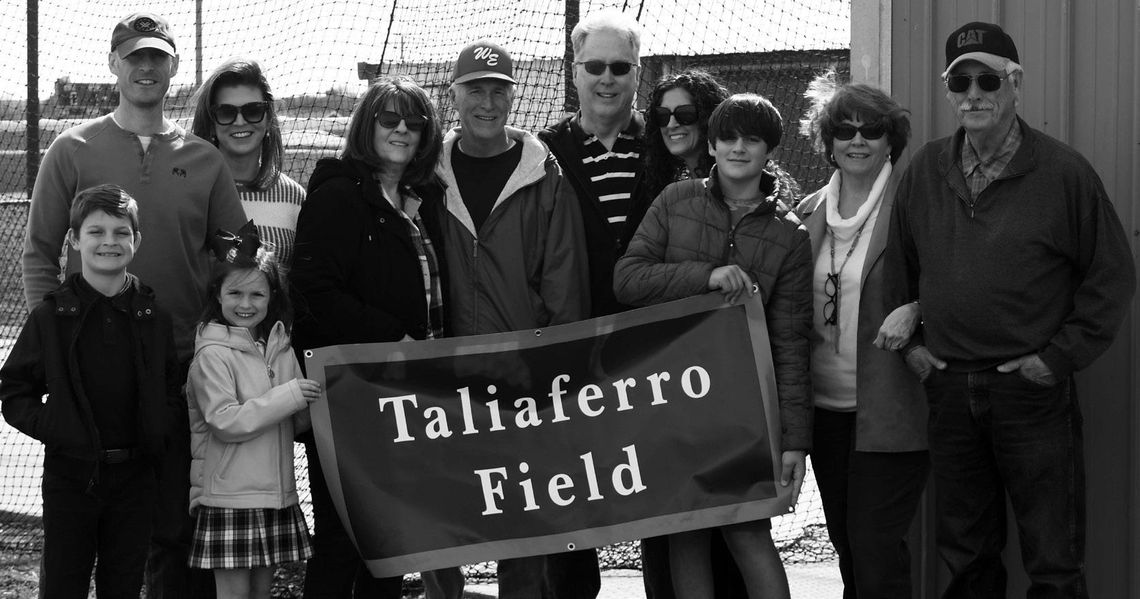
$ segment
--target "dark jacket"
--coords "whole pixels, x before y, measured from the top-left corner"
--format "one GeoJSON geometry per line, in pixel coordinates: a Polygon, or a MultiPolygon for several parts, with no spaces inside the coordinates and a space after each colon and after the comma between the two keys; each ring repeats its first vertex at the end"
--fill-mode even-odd
{"type": "MultiPolygon", "coordinates": [[[[899,353],[880,349],[874,346],[874,340],[889,311],[884,308],[884,255],[898,177],[892,177],[883,193],[874,229],[870,233],[861,278],[858,309],[856,363],[856,399],[855,449],[859,451],[890,452],[918,451],[927,449],[927,408],[924,390],[918,379],[909,369],[899,353]]],[[[822,192],[817,192],[802,200],[796,211],[803,221],[812,239],[813,256],[818,257],[826,237],[826,204],[822,192]]]]}
{"type": "Polygon", "coordinates": [[[614,279],[617,300],[639,307],[707,293],[709,277],[715,268],[730,264],[739,265],[758,286],[765,310],[782,421],[782,450],[810,450],[812,423],[809,364],[812,321],[812,258],[809,234],[782,202],[776,199],[775,179],[766,174],[761,186],[769,197],[733,227],[731,214],[716,183],[715,167],[709,179],[672,183],[654,200],[623,258],[617,262],[614,279]]]}
{"type": "Polygon", "coordinates": [[[1003,173],[972,202],[958,159],[965,131],[924,145],[915,155],[898,188],[888,251],[888,266],[901,291],[888,295],[886,309],[922,297],[923,341],[934,355],[946,361],[951,371],[981,371],[1022,356],[1037,353],[1059,381],[1090,364],[1109,347],[1130,307],[1136,274],[1129,241],[1095,170],[1078,152],[1017,119],[1024,139],[1003,173]]]}
{"type": "MultiPolygon", "coordinates": [[[[73,457],[69,464],[82,464],[74,474],[97,481],[99,458],[104,449],[92,410],[92,399],[87,395],[81,378],[77,347],[84,322],[92,316],[92,301],[82,301],[78,288],[80,275],[75,273],[53,291],[33,310],[0,372],[0,399],[5,420],[18,430],[44,443],[46,454],[73,457]],[[40,402],[46,392],[48,400],[40,402]]],[[[156,305],[153,291],[129,274],[130,283],[127,294],[137,389],[138,409],[137,435],[143,455],[156,465],[166,450],[171,435],[187,428],[186,404],[181,394],[182,380],[173,342],[171,316],[156,305]]]]}
{"type": "MultiPolygon", "coordinates": [[[[614,297],[612,284],[614,264],[624,253],[652,199],[646,193],[643,171],[638,173],[631,201],[631,210],[626,222],[625,231],[619,240],[614,239],[609,225],[603,213],[600,199],[593,191],[582,169],[582,145],[575,137],[570,125],[570,116],[537,133],[538,138],[545,143],[557,160],[562,169],[564,177],[569,180],[578,198],[581,209],[590,276],[591,316],[602,316],[620,312],[629,308],[614,297]]],[[[639,112],[634,112],[630,127],[637,137],[644,138],[644,121],[639,112]]]]}
{"type": "MultiPolygon", "coordinates": [[[[298,217],[294,262],[289,278],[295,303],[294,348],[298,350],[340,344],[398,341],[406,335],[416,339],[425,339],[428,328],[428,308],[419,259],[404,219],[383,196],[369,166],[354,159],[325,158],[319,161],[310,180],[306,199],[298,217]]],[[[421,196],[425,204],[420,210],[429,237],[434,241],[441,238],[427,203],[435,198],[421,196]]],[[[437,248],[436,255],[442,262],[444,253],[437,248]]]]}

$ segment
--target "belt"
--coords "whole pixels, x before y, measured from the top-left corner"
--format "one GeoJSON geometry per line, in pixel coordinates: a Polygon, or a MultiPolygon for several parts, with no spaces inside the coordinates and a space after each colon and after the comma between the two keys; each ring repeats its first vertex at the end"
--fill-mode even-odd
{"type": "Polygon", "coordinates": [[[141,457],[141,451],[136,448],[123,448],[115,449],[103,450],[99,452],[99,461],[106,464],[115,464],[124,463],[141,457]]]}

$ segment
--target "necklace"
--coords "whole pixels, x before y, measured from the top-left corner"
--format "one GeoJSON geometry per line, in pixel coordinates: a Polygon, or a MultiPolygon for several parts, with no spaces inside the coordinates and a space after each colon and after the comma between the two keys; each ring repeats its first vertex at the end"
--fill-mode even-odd
{"type": "Polygon", "coordinates": [[[830,256],[830,269],[825,282],[825,293],[829,296],[824,306],[825,325],[833,326],[833,340],[836,353],[839,353],[839,323],[841,292],[841,276],[857,245],[866,224],[866,219],[857,230],[850,246],[838,270],[835,266],[836,243],[834,230],[828,225],[830,256]],[[829,305],[831,309],[829,314],[829,305]]]}

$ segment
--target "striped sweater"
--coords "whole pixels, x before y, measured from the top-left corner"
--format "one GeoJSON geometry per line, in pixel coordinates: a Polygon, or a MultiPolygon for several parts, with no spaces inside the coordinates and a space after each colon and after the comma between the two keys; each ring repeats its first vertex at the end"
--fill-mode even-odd
{"type": "Polygon", "coordinates": [[[287,268],[291,267],[297,219],[305,194],[304,188],[282,172],[271,187],[264,190],[255,190],[241,184],[237,185],[238,194],[248,218],[253,219],[257,226],[262,241],[273,244],[278,261],[287,268]]]}

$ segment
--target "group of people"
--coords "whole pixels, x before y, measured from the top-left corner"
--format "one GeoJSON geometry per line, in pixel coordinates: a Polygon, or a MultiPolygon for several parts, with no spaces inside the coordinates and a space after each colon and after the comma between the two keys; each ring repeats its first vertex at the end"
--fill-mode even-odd
{"type": "MultiPolygon", "coordinates": [[[[827,184],[807,196],[773,158],[785,132],[784,119],[770,100],[755,94],[734,94],[701,70],[673,73],[656,83],[644,115],[633,108],[640,66],[640,29],[632,18],[613,10],[584,17],[570,34],[579,110],[536,134],[508,126],[518,84],[509,52],[487,39],[466,46],[455,61],[449,96],[460,125],[447,132],[429,95],[408,78],[381,79],[370,86],[353,113],[340,157],[321,159],[304,189],[282,172],[282,140],[273,95],[257,62],[238,58],[221,64],[198,89],[191,133],[165,117],[163,99],[179,62],[168,22],[150,12],[133,14],[113,28],[109,61],[121,94],[116,111],[61,133],[46,153],[33,192],[22,266],[30,317],[0,374],[0,405],[7,422],[45,444],[41,597],[85,597],[93,566],[99,596],[137,596],[144,579],[149,597],[267,597],[275,565],[307,559],[305,598],[400,597],[402,580],[371,578],[335,511],[306,415],[321,393],[295,357],[299,350],[337,344],[414,341],[547,327],[713,291],[732,303],[760,295],[771,342],[780,418],[780,483],[797,495],[810,454],[847,597],[910,597],[911,571],[905,537],[931,470],[937,483],[938,551],[952,573],[946,597],[1004,596],[1005,493],[1012,501],[1033,596],[1085,597],[1082,424],[1072,376],[1106,350],[1127,310],[1136,280],[1128,241],[1098,177],[1083,157],[1015,116],[1024,76],[1013,40],[995,24],[969,23],[949,35],[943,79],[960,127],[953,136],[924,145],[904,173],[895,169],[911,134],[906,110],[881,90],[824,73],[812,83],[800,129],[835,170],[827,184]],[[315,524],[311,537],[298,506],[292,462],[294,438],[305,442],[315,524]]],[[[788,582],[766,520],[646,539],[641,543],[647,597],[789,597],[788,582]]],[[[500,598],[594,598],[601,588],[596,551],[590,549],[499,561],[500,598]]],[[[464,575],[452,568],[421,573],[431,599],[462,598],[464,575]]]]}

